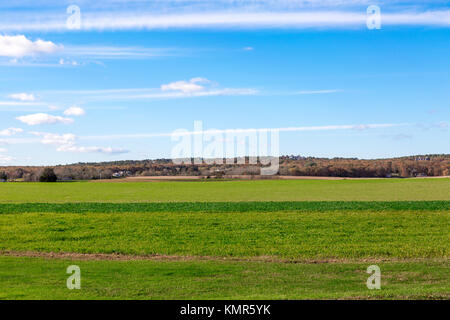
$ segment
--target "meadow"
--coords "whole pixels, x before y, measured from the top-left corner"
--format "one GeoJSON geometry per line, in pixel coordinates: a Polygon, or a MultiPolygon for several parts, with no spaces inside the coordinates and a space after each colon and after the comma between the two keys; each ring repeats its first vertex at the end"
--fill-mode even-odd
{"type": "Polygon", "coordinates": [[[98,253],[113,253],[139,255],[150,255],[154,254],[184,256],[236,257],[246,258],[268,256],[276,258],[300,259],[403,258],[421,258],[426,257],[443,258],[449,255],[448,243],[450,214],[448,211],[412,212],[407,211],[361,212],[347,211],[310,213],[288,212],[209,213],[82,213],[43,213],[1,214],[0,218],[2,238],[0,250],[7,251],[26,251],[98,253]]]}
{"type": "Polygon", "coordinates": [[[152,183],[144,182],[109,183],[93,182],[35,183],[0,183],[0,203],[21,203],[50,202],[54,203],[69,202],[225,202],[258,201],[408,201],[431,200],[450,200],[450,178],[431,179],[371,179],[349,180],[266,180],[244,181],[187,181],[152,183]]]}
{"type": "Polygon", "coordinates": [[[141,300],[154,299],[162,300],[169,299],[233,299],[345,299],[448,299],[448,263],[443,261],[395,262],[377,262],[382,271],[382,290],[370,291],[365,285],[368,274],[366,273],[367,263],[330,263],[316,264],[284,263],[275,262],[269,263],[242,261],[157,261],[133,260],[129,261],[48,259],[21,257],[0,257],[0,299],[137,299],[141,300]],[[67,276],[66,267],[75,263],[82,269],[81,290],[68,290],[65,286],[67,276]]]}
{"type": "Polygon", "coordinates": [[[225,181],[114,183],[86,182],[50,183],[0,183],[0,299],[339,299],[446,299],[450,298],[449,246],[450,242],[450,179],[380,179],[368,180],[225,181]],[[82,289],[71,291],[65,285],[67,265],[78,264],[82,270],[82,289]],[[366,288],[366,268],[373,264],[380,266],[382,273],[382,289],[373,291],[366,288]]]}

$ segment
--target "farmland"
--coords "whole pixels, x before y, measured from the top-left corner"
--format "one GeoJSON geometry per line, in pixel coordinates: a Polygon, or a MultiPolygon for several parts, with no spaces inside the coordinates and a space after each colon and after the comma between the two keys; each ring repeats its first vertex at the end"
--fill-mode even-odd
{"type": "Polygon", "coordinates": [[[94,183],[90,182],[50,183],[7,183],[0,185],[0,299],[290,299],[355,298],[448,299],[450,290],[449,264],[450,224],[450,179],[415,179],[381,180],[340,180],[165,182],[94,183]],[[70,291],[65,286],[65,268],[73,263],[82,269],[82,290],[70,291]],[[377,264],[382,270],[382,290],[371,291],[364,285],[367,278],[366,267],[377,264]]]}
{"type": "Polygon", "coordinates": [[[61,202],[228,202],[251,201],[407,201],[430,200],[449,200],[450,178],[440,179],[402,179],[320,180],[298,180],[294,181],[274,180],[241,181],[179,182],[150,183],[144,182],[111,183],[71,182],[53,184],[49,183],[16,183],[0,184],[0,203],[61,202]]]}
{"type": "Polygon", "coordinates": [[[298,264],[222,261],[128,261],[53,259],[0,257],[0,277],[2,284],[0,291],[0,299],[25,299],[30,298],[53,299],[215,299],[337,299],[347,298],[351,299],[392,298],[437,299],[448,298],[448,265],[445,261],[411,262],[384,262],[379,264],[384,272],[382,284],[385,289],[376,292],[367,290],[365,286],[367,263],[298,264]],[[82,290],[68,290],[65,286],[67,266],[75,263],[80,266],[82,272],[82,290]]]}

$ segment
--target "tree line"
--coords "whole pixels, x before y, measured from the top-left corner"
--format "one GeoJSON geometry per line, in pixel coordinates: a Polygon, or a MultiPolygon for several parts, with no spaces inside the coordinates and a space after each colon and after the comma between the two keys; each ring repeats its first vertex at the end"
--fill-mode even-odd
{"type": "MultiPolygon", "coordinates": [[[[0,167],[0,181],[57,181],[108,179],[121,178],[129,176],[190,176],[221,177],[243,175],[258,176],[262,164],[250,164],[247,157],[244,164],[237,164],[236,159],[234,164],[195,164],[192,158],[191,163],[179,165],[168,159],[133,161],[121,161],[97,163],[81,163],[51,167],[35,166],[16,166],[0,167]]],[[[279,176],[313,176],[336,177],[376,177],[380,178],[393,177],[450,176],[450,155],[445,154],[441,155],[424,155],[396,158],[367,160],[352,158],[323,158],[292,156],[280,156],[280,163],[279,176]]]]}

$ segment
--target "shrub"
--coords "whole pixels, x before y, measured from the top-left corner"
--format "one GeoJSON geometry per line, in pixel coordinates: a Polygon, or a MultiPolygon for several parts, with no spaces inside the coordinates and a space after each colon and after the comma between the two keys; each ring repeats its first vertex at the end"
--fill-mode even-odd
{"type": "Polygon", "coordinates": [[[52,168],[45,168],[42,174],[39,179],[40,182],[55,182],[57,181],[57,177],[52,168]]]}

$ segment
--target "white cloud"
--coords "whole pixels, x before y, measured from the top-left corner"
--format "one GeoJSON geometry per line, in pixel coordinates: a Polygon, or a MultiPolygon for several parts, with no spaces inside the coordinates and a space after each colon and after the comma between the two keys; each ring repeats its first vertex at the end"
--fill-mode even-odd
{"type": "Polygon", "coordinates": [[[202,91],[206,88],[205,87],[198,84],[199,83],[203,83],[210,82],[206,79],[200,78],[193,78],[188,81],[178,81],[167,84],[165,84],[161,85],[161,90],[164,91],[180,91],[184,93],[190,93],[195,92],[202,91]]]}
{"type": "MultiPolygon", "coordinates": [[[[154,30],[175,28],[179,29],[202,29],[221,28],[233,29],[237,28],[252,29],[273,29],[290,28],[294,29],[311,28],[352,28],[357,27],[366,28],[367,15],[365,10],[331,10],[327,9],[295,11],[291,8],[291,12],[281,11],[254,11],[242,9],[238,10],[222,10],[218,9],[214,11],[203,11],[188,13],[159,13],[121,11],[117,12],[103,12],[96,14],[84,15],[82,27],[83,30],[124,30],[141,29],[154,30]]],[[[437,26],[449,28],[450,24],[450,10],[444,10],[425,11],[415,11],[407,10],[390,13],[386,12],[382,14],[382,25],[405,26],[437,26]]],[[[4,22],[0,26],[0,30],[61,30],[66,28],[65,22],[60,18],[53,21],[42,22],[24,21],[19,24],[13,21],[1,20],[4,22]]]]}
{"type": "Polygon", "coordinates": [[[0,101],[0,106],[42,106],[46,104],[44,103],[36,102],[32,102],[14,101],[0,101]]]}
{"type": "Polygon", "coordinates": [[[242,49],[245,51],[252,51],[255,49],[253,47],[249,46],[245,47],[242,49]]]}
{"type": "Polygon", "coordinates": [[[148,133],[107,135],[95,136],[88,136],[80,137],[80,139],[87,140],[112,140],[125,138],[126,139],[133,138],[137,139],[146,138],[169,137],[176,136],[189,136],[203,134],[241,134],[259,132],[259,133],[264,132],[276,131],[283,132],[300,132],[323,131],[346,130],[359,130],[378,129],[408,126],[411,124],[392,124],[388,123],[386,124],[368,124],[346,125],[309,126],[297,127],[264,128],[236,129],[215,130],[193,131],[184,131],[176,133],[148,133]]]}
{"type": "Polygon", "coordinates": [[[127,153],[130,151],[123,149],[119,148],[105,147],[100,147],[92,146],[94,147],[74,146],[62,146],[57,149],[57,151],[69,152],[82,153],[95,153],[114,154],[118,154],[127,153]]]}
{"type": "Polygon", "coordinates": [[[81,116],[86,114],[85,110],[81,108],[76,106],[72,106],[64,111],[64,115],[69,116],[81,116]]]}
{"type": "Polygon", "coordinates": [[[33,135],[42,137],[41,144],[51,145],[64,146],[71,145],[75,144],[76,138],[77,137],[73,134],[59,134],[40,132],[30,132],[30,134],[34,134],[33,135]]]}
{"type": "Polygon", "coordinates": [[[47,53],[52,53],[58,50],[60,47],[50,41],[46,41],[39,39],[35,41],[30,40],[23,35],[11,36],[4,35],[0,35],[0,56],[10,57],[15,58],[21,58],[25,56],[30,56],[38,54],[47,53]]]}
{"type": "Polygon", "coordinates": [[[447,122],[441,122],[443,121],[436,123],[420,123],[416,124],[416,126],[424,130],[435,129],[441,129],[445,130],[450,127],[450,124],[447,122]]]}
{"type": "Polygon", "coordinates": [[[29,125],[51,124],[61,123],[64,124],[69,124],[74,122],[74,120],[70,118],[66,118],[59,116],[55,116],[44,113],[35,113],[37,114],[32,114],[24,116],[20,116],[16,118],[18,120],[29,125]]]}
{"type": "Polygon", "coordinates": [[[77,66],[80,64],[77,61],[73,60],[65,60],[61,58],[58,62],[59,65],[66,65],[77,66]]]}
{"type": "MultiPolygon", "coordinates": [[[[186,92],[181,91],[165,92],[159,92],[130,95],[126,96],[127,99],[162,99],[191,98],[196,97],[219,96],[227,96],[250,95],[254,95],[258,93],[258,91],[253,89],[241,89],[225,88],[223,89],[209,90],[205,90],[186,92]]],[[[125,96],[120,97],[125,99],[125,96]]]]}
{"type": "MultiPolygon", "coordinates": [[[[286,28],[306,28],[317,27],[342,28],[359,26],[365,28],[367,16],[363,10],[357,11],[320,11],[298,12],[246,12],[242,11],[236,12],[217,12],[166,14],[157,15],[149,14],[133,14],[121,13],[121,15],[105,15],[96,19],[84,20],[85,29],[134,29],[138,28],[149,29],[182,28],[199,28],[203,29],[212,28],[269,28],[273,29],[286,28]]],[[[425,25],[450,26],[450,10],[444,11],[415,12],[383,13],[383,25],[425,25]]]]}
{"type": "Polygon", "coordinates": [[[35,100],[35,96],[33,94],[23,93],[15,93],[17,94],[12,94],[8,96],[12,99],[23,101],[33,101],[35,100]]]}
{"type": "Polygon", "coordinates": [[[441,122],[436,125],[440,128],[447,128],[449,127],[449,123],[445,122],[441,122]]]}
{"type": "Polygon", "coordinates": [[[19,133],[23,132],[23,129],[19,128],[9,128],[0,131],[0,136],[11,136],[16,134],[19,133]]]}
{"type": "Polygon", "coordinates": [[[129,95],[128,98],[132,99],[159,98],[176,98],[195,97],[235,95],[252,95],[257,93],[257,91],[253,89],[239,88],[211,88],[211,81],[205,78],[196,77],[186,81],[178,81],[161,85],[160,92],[152,92],[133,95],[129,95]]]}
{"type": "Polygon", "coordinates": [[[1,148],[0,149],[0,153],[4,153],[7,152],[7,149],[1,148]]]}
{"type": "MultiPolygon", "coordinates": [[[[170,56],[176,56],[184,53],[184,50],[176,48],[158,48],[136,47],[131,47],[119,46],[115,47],[109,46],[68,46],[64,48],[64,54],[70,57],[79,57],[97,59],[146,59],[155,57],[170,56]]],[[[69,64],[70,62],[60,58],[60,64],[69,64]]]]}
{"type": "MultiPolygon", "coordinates": [[[[269,28],[273,29],[288,28],[366,28],[366,8],[373,3],[382,7],[382,26],[392,25],[399,26],[423,26],[450,27],[450,11],[446,0],[423,1],[415,0],[253,0],[166,0],[146,1],[142,0],[128,1],[116,0],[108,2],[107,6],[103,1],[83,1],[81,30],[135,30],[150,29],[165,30],[173,28],[178,29],[226,29],[239,28],[256,29],[269,28]]],[[[8,11],[8,4],[4,10],[0,10],[0,29],[4,32],[29,30],[35,32],[44,31],[67,30],[66,17],[63,11],[55,10],[56,4],[52,6],[47,4],[39,8],[39,14],[29,6],[8,11]]],[[[37,1],[26,0],[34,5],[37,1]]]]}
{"type": "Polygon", "coordinates": [[[408,134],[397,134],[393,135],[382,135],[379,137],[390,139],[397,141],[404,140],[410,140],[414,137],[412,135],[408,134]]]}
{"type": "Polygon", "coordinates": [[[63,152],[86,153],[93,153],[114,154],[118,154],[130,152],[127,150],[119,148],[105,147],[91,146],[87,147],[83,146],[77,146],[76,142],[77,136],[71,133],[65,134],[58,134],[42,132],[29,132],[36,136],[42,137],[41,143],[47,145],[53,145],[57,146],[57,151],[63,152]]]}
{"type": "Polygon", "coordinates": [[[98,90],[67,90],[47,91],[47,93],[62,95],[72,95],[83,96],[83,100],[101,100],[105,101],[116,100],[143,99],[169,99],[197,97],[212,96],[221,96],[254,95],[259,93],[257,90],[249,88],[211,88],[211,85],[207,86],[207,84],[211,84],[210,80],[198,77],[193,78],[188,81],[178,81],[167,84],[163,84],[160,88],[130,88],[98,90]]]}
{"type": "Polygon", "coordinates": [[[10,156],[8,156],[0,155],[0,163],[5,164],[9,163],[15,160],[16,159],[10,156]]]}

